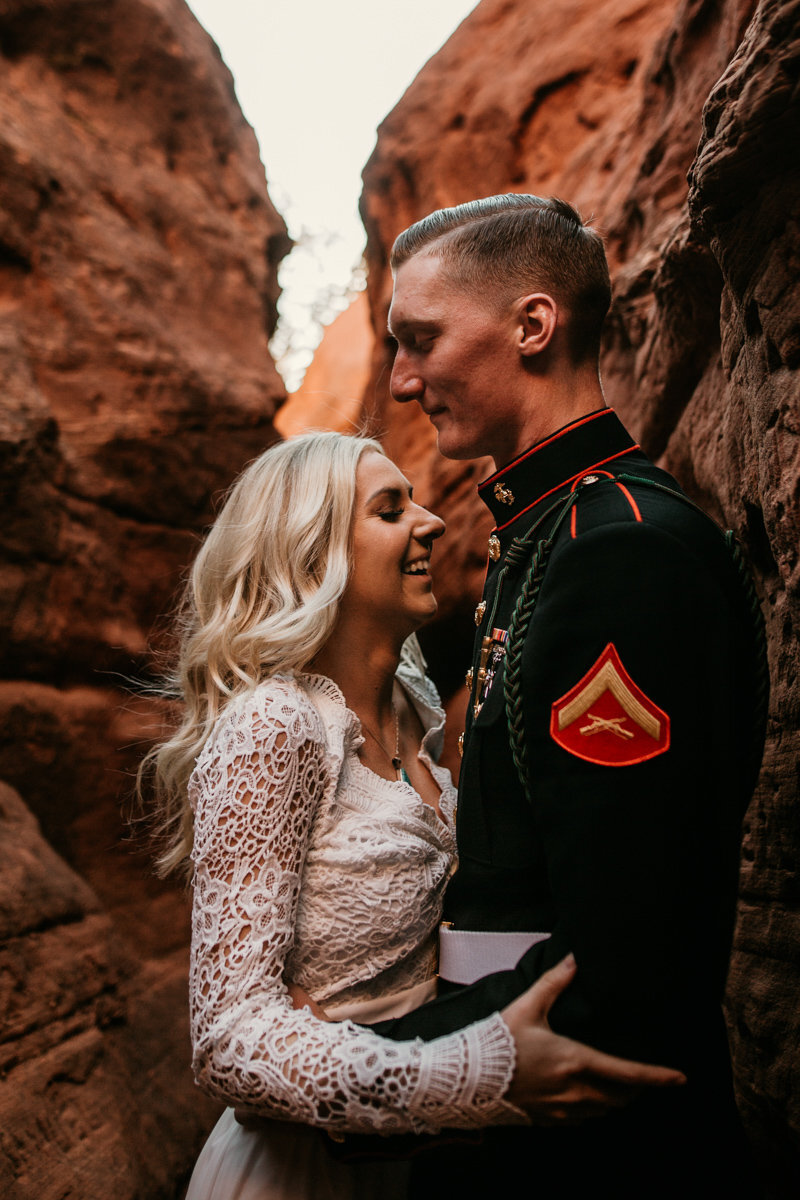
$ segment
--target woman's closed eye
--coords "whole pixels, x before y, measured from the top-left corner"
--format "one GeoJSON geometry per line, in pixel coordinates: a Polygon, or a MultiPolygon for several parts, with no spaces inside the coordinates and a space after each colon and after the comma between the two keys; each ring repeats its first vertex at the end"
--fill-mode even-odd
{"type": "Polygon", "coordinates": [[[379,512],[378,515],[383,521],[393,522],[399,520],[403,515],[405,510],[402,507],[397,509],[385,510],[379,512]]]}

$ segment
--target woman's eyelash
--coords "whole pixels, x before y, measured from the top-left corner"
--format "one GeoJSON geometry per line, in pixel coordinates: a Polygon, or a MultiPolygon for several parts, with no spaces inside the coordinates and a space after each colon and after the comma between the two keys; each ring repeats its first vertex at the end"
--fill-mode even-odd
{"type": "Polygon", "coordinates": [[[382,520],[391,521],[399,519],[404,514],[404,509],[400,508],[401,509],[387,510],[381,511],[378,515],[382,520]]]}

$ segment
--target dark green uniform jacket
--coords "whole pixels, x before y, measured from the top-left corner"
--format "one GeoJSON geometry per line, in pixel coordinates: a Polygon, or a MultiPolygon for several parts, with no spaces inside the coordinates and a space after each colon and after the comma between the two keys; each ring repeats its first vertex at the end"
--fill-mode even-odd
{"type": "MultiPolygon", "coordinates": [[[[460,1195],[482,1195],[499,1184],[518,1156],[539,1162],[536,1179],[569,1195],[653,1196],[683,1194],[738,1194],[741,1167],[721,1004],[734,920],[741,820],[754,785],[763,742],[764,674],[757,606],[725,537],[637,447],[611,410],[603,408],[538,444],[479,487],[496,521],[473,658],[473,679],[460,782],[457,827],[460,864],[446,894],[446,919],[463,929],[548,931],[552,936],[529,951],[517,969],[442,996],[430,1005],[383,1028],[395,1038],[437,1036],[498,1008],[571,950],[577,955],[577,978],[550,1014],[554,1029],[616,1054],[682,1068],[690,1078],[687,1087],[646,1095],[623,1112],[570,1130],[489,1131],[480,1150],[461,1149],[443,1171],[460,1195]]],[[[434,1162],[423,1162],[417,1195],[442,1187],[434,1162]]]]}

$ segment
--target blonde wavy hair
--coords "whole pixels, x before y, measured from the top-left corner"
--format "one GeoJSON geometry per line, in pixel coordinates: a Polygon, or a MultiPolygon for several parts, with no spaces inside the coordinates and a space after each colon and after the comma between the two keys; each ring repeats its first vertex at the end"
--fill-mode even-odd
{"type": "Polygon", "coordinates": [[[156,859],[156,871],[163,877],[182,865],[187,873],[194,826],[186,789],[195,762],[215,724],[232,700],[274,673],[303,670],[327,641],[334,627],[351,566],[351,535],[358,463],[365,452],[384,452],[375,440],[330,432],[304,434],[272,447],[251,463],[235,482],[192,567],[178,617],[179,651],[166,693],[183,701],[183,718],[175,734],[147,754],[138,773],[138,790],[141,798],[145,779],[151,777],[156,799],[155,834],[164,848],[156,859]]]}

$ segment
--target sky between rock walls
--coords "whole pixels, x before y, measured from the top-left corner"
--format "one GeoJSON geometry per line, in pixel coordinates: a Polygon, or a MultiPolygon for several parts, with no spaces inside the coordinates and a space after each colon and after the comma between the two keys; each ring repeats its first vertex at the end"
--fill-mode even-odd
{"type": "Polygon", "coordinates": [[[435,53],[476,4],[476,0],[189,0],[189,6],[216,42],[234,78],[239,103],[257,135],[271,196],[297,244],[281,268],[280,323],[272,347],[289,391],[297,389],[326,323],[345,307],[353,291],[365,285],[359,269],[365,238],[357,209],[363,167],[374,146],[376,126],[393,107],[426,61],[435,53]]]}

